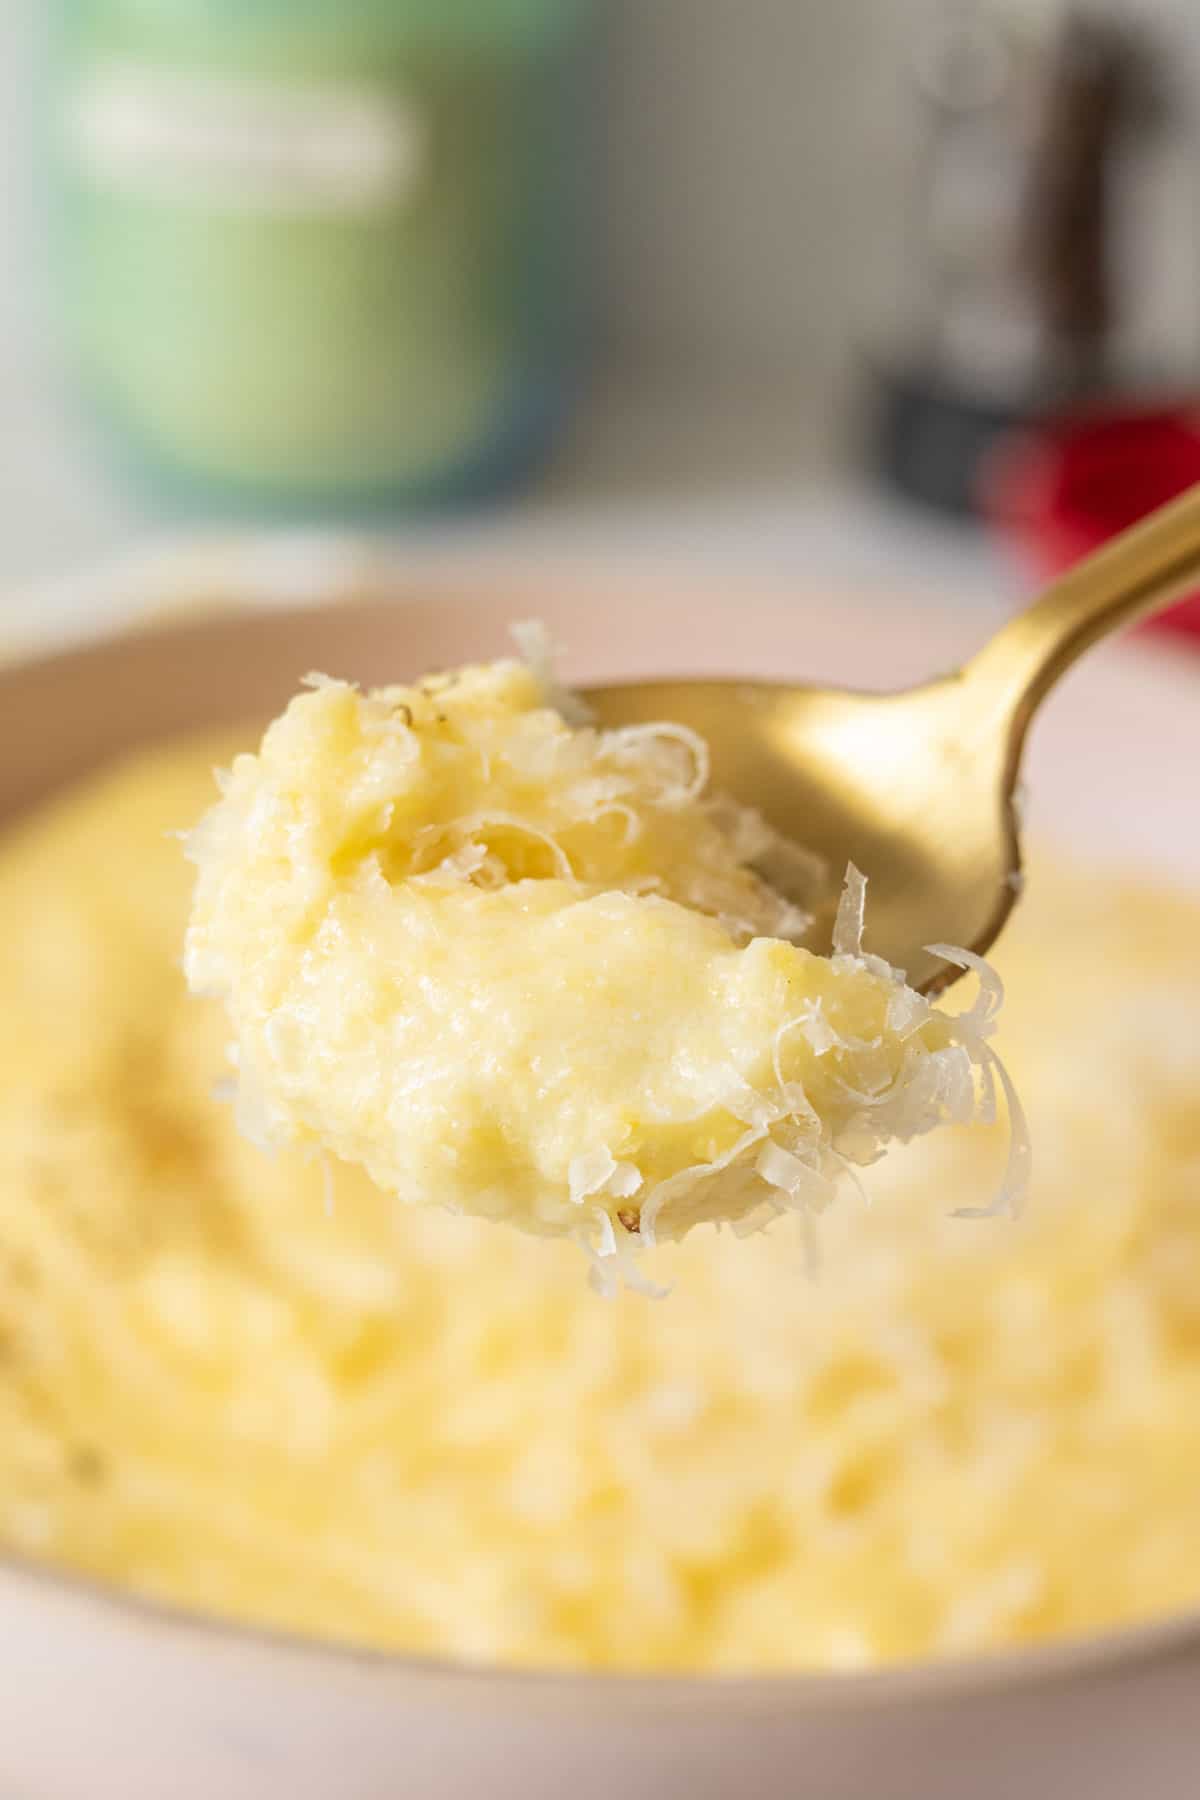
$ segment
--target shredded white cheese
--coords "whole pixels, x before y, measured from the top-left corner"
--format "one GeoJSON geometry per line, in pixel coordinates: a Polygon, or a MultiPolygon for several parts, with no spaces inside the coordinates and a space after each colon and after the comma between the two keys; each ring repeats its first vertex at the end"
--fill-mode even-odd
{"type": "MultiPolygon", "coordinates": [[[[873,1163],[889,1145],[969,1118],[994,1077],[989,1037],[999,996],[984,971],[978,1004],[959,1018],[907,990],[901,974],[862,949],[866,878],[848,870],[830,960],[811,955],[795,941],[808,920],[750,867],[774,842],[761,818],[708,791],[709,751],[695,731],[666,721],[604,732],[581,723],[550,676],[549,645],[529,626],[519,634],[530,665],[496,663],[366,695],[341,682],[315,681],[268,730],[257,756],[239,758],[189,847],[199,872],[185,965],[192,987],[225,1000],[235,1031],[241,1114],[259,1143],[314,1145],[364,1167],[388,1193],[586,1242],[608,1280],[619,1254],[710,1222],[760,1223],[828,1188],[846,1166],[873,1163]]],[[[1015,1150],[1003,1196],[1013,1206],[1027,1173],[1015,1150]]]]}

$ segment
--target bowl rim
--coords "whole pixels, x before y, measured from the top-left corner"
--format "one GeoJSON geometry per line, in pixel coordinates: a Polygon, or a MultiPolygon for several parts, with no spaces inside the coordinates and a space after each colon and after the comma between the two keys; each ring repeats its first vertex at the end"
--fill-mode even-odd
{"type": "MultiPolygon", "coordinates": [[[[523,1699],[671,1714],[713,1700],[759,1714],[816,1709],[936,1705],[945,1700],[1128,1673],[1200,1646],[1200,1605],[1108,1630],[1077,1633],[1029,1644],[837,1671],[801,1668],[764,1671],[669,1671],[602,1669],[465,1661],[328,1639],[185,1607],[49,1561],[0,1548],[0,1583],[14,1582],[100,1614],[113,1626],[169,1634],[184,1641],[286,1656],[308,1666],[449,1686],[462,1695],[500,1692],[506,1704],[523,1699]]],[[[250,607],[234,610],[237,582],[224,583],[208,608],[168,609],[149,619],[129,609],[97,624],[18,646],[0,662],[0,693],[24,679],[89,665],[112,654],[260,623],[272,632],[341,615],[411,608],[421,599],[479,604],[481,581],[494,594],[495,568],[474,558],[437,567],[385,557],[339,593],[315,591],[286,604],[271,596],[254,595],[250,607]]],[[[963,633],[962,609],[910,593],[903,596],[904,611],[978,639],[1005,614],[1002,609],[968,608],[972,630],[963,633]]],[[[581,584],[575,564],[572,584],[586,595],[613,591],[613,578],[628,579],[629,566],[617,558],[605,569],[588,568],[581,584]]],[[[1179,656],[1142,642],[1130,658],[1154,680],[1178,669],[1179,656]]],[[[752,599],[783,604],[795,594],[761,578],[750,583],[752,599]]],[[[569,559],[537,569],[534,589],[553,593],[569,559]]],[[[518,591],[529,564],[501,564],[502,592],[518,591]]],[[[870,590],[859,589],[846,599],[868,603],[870,590]]],[[[677,572],[663,584],[678,596],[677,572]]],[[[141,742],[166,741],[152,730],[141,742]]]]}
{"type": "Polygon", "coordinates": [[[34,1592],[45,1591],[118,1627],[173,1638],[188,1645],[247,1650],[318,1671],[322,1669],[453,1689],[465,1698],[483,1692],[513,1702],[543,1703],[548,1698],[575,1709],[618,1709],[622,1714],[673,1713],[715,1700],[754,1714],[941,1705],[945,1700],[1019,1692],[1050,1684],[1065,1687],[1099,1677],[1117,1678],[1173,1659],[1200,1644],[1200,1607],[1097,1633],[1075,1633],[1041,1642],[842,1671],[799,1668],[764,1671],[664,1671],[458,1661],[448,1656],[379,1648],[343,1639],[323,1640],[301,1632],[194,1609],[17,1552],[0,1550],[0,1583],[17,1581],[34,1592]]]}

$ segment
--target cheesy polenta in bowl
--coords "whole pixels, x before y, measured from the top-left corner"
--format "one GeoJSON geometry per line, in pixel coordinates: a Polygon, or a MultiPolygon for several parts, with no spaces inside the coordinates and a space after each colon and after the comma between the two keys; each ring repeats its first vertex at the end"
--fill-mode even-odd
{"type": "MultiPolygon", "coordinates": [[[[419,1204],[352,1158],[313,1156],[302,1132],[245,1134],[223,1100],[230,1024],[222,999],[189,996],[180,962],[194,878],[177,839],[212,803],[212,771],[253,750],[260,733],[183,717],[174,741],[130,742],[104,712],[79,779],[47,781],[0,849],[0,952],[6,1000],[0,1090],[0,1539],[13,1557],[213,1624],[199,1633],[6,1571],[0,1587],[18,1629],[48,1648],[24,1659],[0,1708],[9,1748],[80,1659],[78,1744],[101,1744],[128,1699],[128,1793],[159,1793],[171,1742],[203,1742],[186,1794],[228,1773],[230,1793],[359,1791],[420,1752],[429,1794],[464,1794],[503,1738],[514,1794],[530,1768],[514,1720],[537,1714],[545,1764],[590,1797],[593,1730],[537,1671],[575,1672],[629,1746],[628,1791],[725,1793],[750,1744],[737,1695],[761,1692],[782,1749],[758,1791],[791,1794],[797,1756],[833,1769],[846,1731],[886,1749],[895,1713],[869,1699],[893,1669],[939,1760],[919,1769],[926,1793],[961,1792],[965,1754],[939,1670],[1179,1616],[1200,1603],[1200,1534],[1192,1495],[1200,1453],[1200,1232],[1195,1212],[1200,1076],[1199,902],[1150,869],[1114,874],[1098,839],[1063,848],[1055,768],[1036,762],[1030,891],[996,954],[1008,992],[1000,1045],[1029,1110],[1037,1169],[1022,1217],[955,1218],[1003,1179],[1008,1123],[953,1123],[889,1153],[816,1209],[776,1203],[767,1230],[742,1236],[685,1214],[686,1232],[633,1233],[637,1275],[670,1296],[590,1292],[569,1233],[542,1229],[604,1204],[615,1236],[665,1149],[600,1132],[537,1165],[556,1177],[548,1216],[520,1231],[458,1193],[459,1213],[419,1204]],[[418,1658],[448,1669],[532,1671],[498,1706],[421,1673],[418,1658]],[[633,1195],[572,1192],[607,1167],[603,1151],[646,1181],[633,1195]],[[835,1671],[864,1699],[816,1708],[802,1697],[835,1671]],[[274,1788],[231,1748],[238,1730],[259,1736],[274,1788]],[[684,1695],[668,1753],[658,1733],[655,1695],[684,1695]],[[361,1670],[341,1647],[390,1653],[361,1670]],[[343,1751],[352,1716],[364,1775],[343,1751]]],[[[427,615],[398,606],[179,628],[47,668],[46,680],[213,684],[240,653],[226,715],[267,717],[311,666],[351,667],[360,632],[373,668],[450,666],[482,640],[500,646],[498,608],[427,615]]],[[[1057,1739],[1013,1728],[1041,1691],[1012,1673],[971,1727],[1009,1783],[1026,1744],[1053,1770],[1057,1739]]],[[[576,841],[570,879],[635,899],[672,878],[616,829],[593,852],[576,841]]],[[[499,830],[483,845],[425,839],[431,909],[443,902],[446,859],[485,854],[552,889],[562,875],[499,830]]],[[[818,1065],[819,1018],[856,1045],[871,1040],[895,999],[869,990],[870,1030],[830,992],[788,1035],[818,1065]]],[[[745,875],[732,902],[695,915],[745,958],[770,903],[745,875]]],[[[1190,703],[1138,659],[1093,678],[1139,694],[1163,731],[1190,703]]],[[[364,695],[317,687],[305,699],[348,715],[321,725],[353,735],[364,695]]],[[[1101,1775],[1108,1729],[1129,1726],[1119,1683],[1086,1739],[1101,1775]]],[[[655,749],[655,791],[693,776],[687,748],[655,749]]],[[[747,609],[748,653],[765,656],[775,612],[747,609]]],[[[1071,719],[1097,769],[1105,754],[1081,700],[1071,719]]],[[[1164,1684],[1155,1730],[1170,1737],[1174,1689],[1164,1684]]],[[[928,1055],[955,1047],[931,1022],[928,1055]]],[[[565,608],[556,635],[587,636],[565,608]]],[[[826,1793],[868,1791],[830,1774],[826,1793]]],[[[467,1044],[458,1077],[481,1080],[467,1044]]],[[[753,1210],[773,1191],[756,1170],[753,1210]]],[[[96,1791],[67,1772],[61,1792],[96,1791]]]]}

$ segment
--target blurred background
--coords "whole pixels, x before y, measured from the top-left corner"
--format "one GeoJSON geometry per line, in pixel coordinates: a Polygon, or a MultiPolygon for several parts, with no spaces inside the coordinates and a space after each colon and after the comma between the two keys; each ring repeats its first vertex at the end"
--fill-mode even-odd
{"type": "Polygon", "coordinates": [[[284,530],[303,549],[315,531],[381,537],[409,554],[654,555],[797,580],[944,590],[963,599],[1019,590],[1200,473],[1192,400],[1200,384],[1200,10],[1184,0],[274,0],[6,0],[0,19],[0,384],[0,579],[10,628],[72,628],[95,601],[73,578],[89,565],[203,536],[284,530]]]}

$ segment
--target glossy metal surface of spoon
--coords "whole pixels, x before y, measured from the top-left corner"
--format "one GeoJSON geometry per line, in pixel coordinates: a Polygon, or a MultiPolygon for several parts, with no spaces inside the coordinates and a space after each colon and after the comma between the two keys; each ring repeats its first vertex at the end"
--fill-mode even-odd
{"type": "Polygon", "coordinates": [[[938,942],[985,953],[1006,920],[1021,889],[1019,823],[1015,801],[1026,732],[1041,701],[1076,659],[1099,640],[1173,602],[1200,582],[1200,491],[1198,486],[1125,533],[1057,581],[958,670],[914,689],[882,695],[754,681],[660,681],[592,689],[586,697],[603,725],[673,719],[695,728],[710,744],[713,784],[759,810],[777,830],[821,859],[824,873],[795,898],[814,914],[806,943],[827,952],[847,863],[868,876],[866,947],[906,971],[913,985],[932,993],[959,975],[927,948],[938,942]]]}

